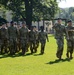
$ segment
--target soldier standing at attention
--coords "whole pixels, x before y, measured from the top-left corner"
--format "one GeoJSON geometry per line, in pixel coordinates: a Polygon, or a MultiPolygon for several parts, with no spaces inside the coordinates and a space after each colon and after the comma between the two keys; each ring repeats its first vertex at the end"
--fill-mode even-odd
{"type": "Polygon", "coordinates": [[[69,19],[68,24],[66,28],[67,36],[66,34],[67,38],[67,53],[66,54],[67,58],[68,58],[72,59],[73,57],[72,58],[74,44],[74,27],[72,25],[72,21],[70,20],[69,19]]]}
{"type": "Polygon", "coordinates": [[[57,54],[56,52],[57,59],[58,57],[60,61],[61,60],[63,52],[64,44],[64,33],[66,33],[65,27],[62,23],[61,17],[60,19],[59,17],[57,22],[53,27],[53,28],[55,32],[54,33],[56,41],[58,47],[57,48],[57,54]]]}
{"type": "Polygon", "coordinates": [[[0,55],[1,53],[1,30],[2,26],[0,24],[0,55]]]}
{"type": "Polygon", "coordinates": [[[39,38],[39,33],[35,25],[34,28],[33,28],[35,33],[36,39],[36,41],[35,52],[37,52],[37,48],[39,47],[39,41],[38,36],[39,38]]]}
{"type": "Polygon", "coordinates": [[[15,22],[11,21],[11,26],[9,27],[8,28],[9,42],[10,48],[10,55],[14,55],[17,51],[17,38],[18,34],[17,29],[18,28],[14,27],[14,23],[15,22]]]}
{"type": "Polygon", "coordinates": [[[0,32],[1,44],[1,54],[3,54],[3,49],[5,54],[6,53],[9,51],[7,51],[8,39],[8,31],[6,27],[6,24],[4,22],[2,25],[2,29],[1,27],[0,32]]]}
{"type": "Polygon", "coordinates": [[[28,29],[25,24],[26,23],[22,23],[22,26],[20,30],[19,31],[20,37],[20,41],[22,50],[22,54],[23,56],[26,52],[27,48],[28,36],[28,29]]]}
{"type": "Polygon", "coordinates": [[[39,54],[44,54],[45,45],[46,43],[46,38],[49,43],[49,41],[48,36],[46,32],[45,33],[44,28],[45,27],[41,26],[41,32],[39,32],[39,40],[41,44],[41,53],[39,54]]]}
{"type": "Polygon", "coordinates": [[[31,31],[29,33],[29,38],[30,46],[31,54],[32,54],[37,51],[36,48],[36,37],[35,33],[33,29],[35,28],[33,27],[31,27],[31,31]]]}

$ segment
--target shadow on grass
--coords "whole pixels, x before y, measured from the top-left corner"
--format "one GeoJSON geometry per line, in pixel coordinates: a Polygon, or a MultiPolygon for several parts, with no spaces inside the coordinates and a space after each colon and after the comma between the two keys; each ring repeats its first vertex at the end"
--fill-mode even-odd
{"type": "Polygon", "coordinates": [[[60,59],[53,61],[51,61],[45,64],[54,64],[62,62],[67,62],[65,61],[71,62],[69,61],[73,59],[71,59],[65,58],[67,59],[63,59],[59,60],[60,59]]]}
{"type": "Polygon", "coordinates": [[[18,53],[14,55],[6,54],[0,55],[0,59],[5,58],[11,57],[12,58],[23,56],[23,57],[28,56],[33,54],[29,53],[25,54],[27,55],[22,55],[22,53],[18,53]]]}
{"type": "Polygon", "coordinates": [[[40,56],[44,54],[39,53],[41,54],[34,54],[34,56],[40,56]]]}

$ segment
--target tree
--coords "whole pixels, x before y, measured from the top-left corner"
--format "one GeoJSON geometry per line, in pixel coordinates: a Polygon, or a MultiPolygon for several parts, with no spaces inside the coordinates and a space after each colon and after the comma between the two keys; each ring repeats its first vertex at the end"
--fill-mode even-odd
{"type": "Polygon", "coordinates": [[[50,18],[51,20],[51,17],[54,17],[54,15],[56,12],[57,5],[57,1],[55,0],[0,0],[0,4],[4,6],[6,9],[11,10],[15,13],[17,14],[15,15],[18,15],[22,17],[26,22],[26,25],[27,23],[29,30],[32,24],[32,20],[36,19],[34,20],[48,19],[50,18]]]}

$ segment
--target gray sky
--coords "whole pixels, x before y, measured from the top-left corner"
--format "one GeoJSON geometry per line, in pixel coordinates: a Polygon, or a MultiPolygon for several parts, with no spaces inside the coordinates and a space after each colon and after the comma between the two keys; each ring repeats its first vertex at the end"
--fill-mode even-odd
{"type": "Polygon", "coordinates": [[[63,8],[74,7],[74,0],[65,0],[67,1],[64,0],[59,3],[59,7],[63,8]]]}

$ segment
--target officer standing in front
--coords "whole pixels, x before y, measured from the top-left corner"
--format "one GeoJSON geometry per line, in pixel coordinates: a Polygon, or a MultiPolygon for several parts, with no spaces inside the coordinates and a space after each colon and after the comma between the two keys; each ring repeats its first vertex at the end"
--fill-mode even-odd
{"type": "Polygon", "coordinates": [[[60,19],[59,17],[57,23],[53,26],[55,37],[58,48],[57,46],[57,54],[56,52],[57,59],[58,57],[60,61],[61,60],[63,52],[64,44],[64,33],[66,33],[65,27],[62,23],[61,17],[60,19]]]}

